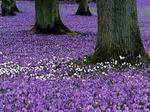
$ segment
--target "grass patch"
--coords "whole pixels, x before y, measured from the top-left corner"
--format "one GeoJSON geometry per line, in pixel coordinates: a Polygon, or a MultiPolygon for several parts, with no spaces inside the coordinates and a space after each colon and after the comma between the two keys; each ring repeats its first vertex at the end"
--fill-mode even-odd
{"type": "Polygon", "coordinates": [[[150,11],[145,11],[144,14],[146,15],[150,15],[150,11]]]}
{"type": "Polygon", "coordinates": [[[78,32],[68,32],[67,35],[75,37],[73,36],[77,36],[81,34],[78,32]]]}

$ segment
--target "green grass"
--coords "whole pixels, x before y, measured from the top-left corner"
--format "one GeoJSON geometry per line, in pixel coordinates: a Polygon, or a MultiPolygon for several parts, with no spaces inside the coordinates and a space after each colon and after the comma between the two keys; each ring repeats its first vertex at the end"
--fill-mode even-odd
{"type": "Polygon", "coordinates": [[[146,15],[150,15],[150,11],[145,11],[144,14],[146,15]]]}

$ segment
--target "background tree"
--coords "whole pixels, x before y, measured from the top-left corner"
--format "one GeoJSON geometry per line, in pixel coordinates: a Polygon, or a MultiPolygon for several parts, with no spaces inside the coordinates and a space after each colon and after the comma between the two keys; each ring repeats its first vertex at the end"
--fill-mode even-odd
{"type": "Polygon", "coordinates": [[[16,12],[19,12],[19,10],[16,4],[16,0],[12,0],[12,10],[16,12]]]}
{"type": "Polygon", "coordinates": [[[93,63],[100,62],[109,61],[113,59],[117,60],[121,62],[120,56],[124,57],[124,61],[133,64],[137,63],[140,60],[144,61],[148,59],[148,56],[143,46],[142,41],[140,37],[140,33],[138,24],[137,11],[136,4],[136,0],[97,0],[98,23],[98,28],[97,41],[95,51],[92,57],[92,61],[93,63]]]}
{"type": "Polygon", "coordinates": [[[4,16],[11,15],[15,15],[15,12],[19,12],[19,11],[16,5],[16,0],[2,0],[1,8],[2,10],[2,15],[4,16]]]}
{"type": "Polygon", "coordinates": [[[62,22],[60,18],[59,9],[59,7],[58,0],[35,0],[35,4],[36,16],[36,22],[33,28],[32,29],[33,32],[37,33],[54,34],[65,34],[69,32],[71,32],[62,22]]]}
{"type": "Polygon", "coordinates": [[[94,2],[96,2],[96,0],[91,0],[94,2]]]}
{"type": "Polygon", "coordinates": [[[78,15],[91,16],[92,15],[89,9],[88,2],[88,0],[76,0],[76,1],[79,5],[78,9],[77,10],[76,15],[78,15]]]}

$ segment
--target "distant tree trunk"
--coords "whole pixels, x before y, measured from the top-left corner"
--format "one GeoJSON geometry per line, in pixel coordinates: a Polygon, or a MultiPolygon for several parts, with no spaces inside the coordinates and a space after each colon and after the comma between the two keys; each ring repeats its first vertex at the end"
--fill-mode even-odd
{"type": "Polygon", "coordinates": [[[92,1],[96,3],[96,0],[94,0],[92,1]]]}
{"type": "Polygon", "coordinates": [[[97,0],[98,21],[98,28],[97,41],[95,51],[92,58],[92,63],[109,61],[113,59],[121,61],[120,56],[125,57],[124,61],[133,64],[137,63],[140,60],[144,61],[148,59],[148,54],[146,53],[142,43],[142,41],[140,37],[140,33],[138,23],[137,15],[136,0],[97,0]]]}
{"type": "Polygon", "coordinates": [[[2,15],[5,16],[12,15],[16,15],[15,12],[19,12],[19,11],[16,5],[16,1],[14,0],[2,0],[1,8],[2,10],[2,15]]]}
{"type": "Polygon", "coordinates": [[[79,5],[78,9],[76,13],[76,15],[90,16],[92,15],[89,9],[88,2],[88,0],[77,0],[77,2],[79,5]]]}
{"type": "Polygon", "coordinates": [[[11,0],[13,1],[12,6],[12,10],[16,11],[14,12],[19,12],[19,10],[16,4],[16,0],[11,0]]]}
{"type": "Polygon", "coordinates": [[[36,16],[36,22],[33,28],[32,27],[32,31],[36,33],[51,34],[66,34],[67,32],[71,32],[62,22],[60,18],[59,11],[59,9],[58,0],[35,0],[35,4],[36,16]]]}

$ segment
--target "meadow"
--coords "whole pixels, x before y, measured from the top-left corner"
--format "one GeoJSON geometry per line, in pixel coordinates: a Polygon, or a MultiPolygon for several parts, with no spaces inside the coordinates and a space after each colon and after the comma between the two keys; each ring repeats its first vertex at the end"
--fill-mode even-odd
{"type": "MultiPolygon", "coordinates": [[[[98,63],[94,65],[80,65],[72,63],[65,63],[67,62],[76,59],[84,58],[94,52],[96,42],[97,22],[96,5],[93,3],[88,4],[93,15],[88,17],[86,16],[74,16],[78,6],[75,4],[60,4],[60,12],[63,23],[70,29],[77,32],[83,32],[78,35],[53,35],[35,34],[30,31],[35,21],[34,1],[20,1],[16,3],[21,12],[14,16],[8,16],[4,17],[0,16],[0,112],[150,112],[150,76],[149,63],[143,65],[139,67],[119,68],[121,69],[113,68],[107,65],[103,66],[103,63],[98,63]],[[100,70],[101,66],[104,70],[100,70]]],[[[150,0],[137,0],[138,13],[141,36],[145,48],[148,54],[150,54],[150,0]]]]}

